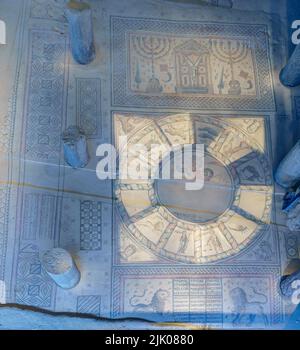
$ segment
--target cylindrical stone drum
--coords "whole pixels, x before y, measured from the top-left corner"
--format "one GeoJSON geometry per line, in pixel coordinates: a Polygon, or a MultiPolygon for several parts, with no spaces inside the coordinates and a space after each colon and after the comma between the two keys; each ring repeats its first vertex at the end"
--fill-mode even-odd
{"type": "Polygon", "coordinates": [[[82,130],[76,126],[71,126],[62,134],[65,161],[72,167],[75,169],[82,168],[86,166],[89,160],[89,158],[86,138],[82,130]]]}
{"type": "Polygon", "coordinates": [[[74,59],[80,64],[87,64],[94,60],[95,55],[94,36],[93,32],[92,13],[90,6],[86,3],[73,0],[67,4],[67,7],[65,13],[69,23],[70,43],[71,47],[71,51],[74,59]]]}
{"type": "Polygon", "coordinates": [[[45,252],[42,257],[41,262],[44,269],[47,273],[54,281],[59,287],[66,289],[70,289],[74,287],[79,283],[80,279],[80,273],[70,253],[65,250],[61,248],[54,248],[45,252]]]}
{"type": "Polygon", "coordinates": [[[294,87],[299,85],[300,83],[300,44],[298,44],[295,49],[293,53],[285,67],[281,70],[280,75],[280,80],[283,85],[289,87],[294,87]]]}
{"type": "Polygon", "coordinates": [[[295,185],[300,179],[300,140],[296,144],[283,160],[281,162],[275,174],[275,179],[278,184],[285,188],[289,188],[295,185]]]}

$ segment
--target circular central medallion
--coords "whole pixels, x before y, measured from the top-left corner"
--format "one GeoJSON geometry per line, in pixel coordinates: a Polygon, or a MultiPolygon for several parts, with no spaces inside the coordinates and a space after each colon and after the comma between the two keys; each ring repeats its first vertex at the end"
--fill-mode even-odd
{"type": "MultiPolygon", "coordinates": [[[[181,220],[197,223],[205,223],[213,221],[225,212],[231,205],[233,200],[234,188],[232,179],[225,165],[207,152],[204,159],[204,186],[198,190],[187,190],[186,185],[189,182],[194,182],[187,180],[184,175],[181,179],[159,179],[155,181],[155,189],[159,202],[174,215],[181,220]]],[[[172,160],[181,156],[179,152],[175,152],[174,157],[163,161],[164,166],[170,166],[171,174],[173,173],[174,165],[176,162],[172,160]]],[[[195,159],[193,159],[193,170],[196,170],[195,163],[195,159]]]]}

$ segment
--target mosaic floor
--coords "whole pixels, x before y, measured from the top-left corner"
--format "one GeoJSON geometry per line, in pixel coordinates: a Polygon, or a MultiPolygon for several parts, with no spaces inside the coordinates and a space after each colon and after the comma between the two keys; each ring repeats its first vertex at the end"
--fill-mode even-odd
{"type": "Polygon", "coordinates": [[[273,181],[274,151],[276,144],[276,120],[292,111],[280,101],[291,96],[278,84],[276,72],[282,64],[279,57],[286,57],[285,48],[275,44],[279,28],[274,28],[271,17],[260,12],[250,12],[211,6],[180,5],[156,0],[138,1],[90,1],[93,7],[97,58],[88,66],[78,66],[70,56],[67,26],[62,13],[64,1],[33,0],[24,2],[19,0],[19,12],[12,14],[8,26],[15,34],[15,39],[9,47],[15,59],[4,58],[12,91],[8,113],[2,121],[0,209],[0,279],[6,282],[6,301],[56,311],[68,311],[116,318],[131,316],[166,322],[190,322],[215,328],[281,328],[293,306],[278,295],[278,281],[288,261],[299,256],[298,237],[284,226],[284,217],[279,211],[282,194],[273,181]],[[122,152],[121,136],[127,136],[130,144],[139,143],[148,147],[152,143],[162,145],[165,153],[174,145],[201,143],[205,145],[205,186],[200,191],[184,191],[185,180],[139,180],[99,181],[95,172],[97,163],[96,148],[101,143],[112,143],[122,152]],[[61,290],[49,279],[41,267],[39,257],[44,250],[56,246],[63,247],[71,252],[82,274],[81,282],[73,290],[61,290]],[[70,124],[81,125],[87,136],[91,159],[86,169],[73,170],[63,162],[61,132],[70,124]]]}

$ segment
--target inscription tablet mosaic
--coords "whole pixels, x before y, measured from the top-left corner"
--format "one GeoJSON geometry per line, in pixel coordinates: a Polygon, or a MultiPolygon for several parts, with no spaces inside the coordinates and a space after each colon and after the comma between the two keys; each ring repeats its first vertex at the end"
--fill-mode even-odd
{"type": "Polygon", "coordinates": [[[259,328],[263,329],[278,324],[281,319],[280,313],[281,307],[280,298],[276,291],[276,277],[279,271],[275,268],[264,268],[256,267],[244,268],[224,266],[212,266],[208,267],[171,267],[159,268],[153,267],[143,268],[139,267],[115,270],[113,300],[113,316],[128,316],[137,315],[154,320],[163,320],[185,322],[190,322],[215,328],[259,328]]]}

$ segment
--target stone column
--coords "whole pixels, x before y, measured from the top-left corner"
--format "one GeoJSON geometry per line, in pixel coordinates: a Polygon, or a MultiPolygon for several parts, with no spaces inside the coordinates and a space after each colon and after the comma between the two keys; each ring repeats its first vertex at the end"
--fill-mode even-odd
{"type": "Polygon", "coordinates": [[[5,45],[6,43],[6,25],[4,21],[0,20],[0,45],[5,45]]]}
{"type": "Polygon", "coordinates": [[[281,70],[280,75],[280,80],[283,85],[289,87],[294,87],[300,84],[300,44],[298,44],[295,49],[293,53],[285,67],[281,70]]]}
{"type": "Polygon", "coordinates": [[[299,303],[295,310],[287,321],[285,326],[284,329],[287,330],[300,330],[300,305],[299,303]]]}
{"type": "Polygon", "coordinates": [[[293,187],[300,179],[300,140],[296,144],[283,160],[281,162],[275,174],[275,179],[277,183],[283,187],[288,188],[293,187]]]}
{"type": "Polygon", "coordinates": [[[299,231],[300,229],[300,203],[298,203],[294,208],[288,211],[287,216],[287,222],[286,224],[290,231],[295,232],[299,231]]]}
{"type": "Polygon", "coordinates": [[[86,3],[81,2],[73,0],[70,0],[65,11],[65,13],[69,23],[70,42],[72,54],[75,61],[81,64],[87,64],[93,61],[95,55],[94,36],[93,32],[92,13],[90,6],[86,3]]]}
{"type": "Polygon", "coordinates": [[[69,289],[75,287],[79,283],[80,277],[80,273],[76,266],[74,261],[71,255],[65,250],[61,248],[54,248],[47,251],[43,254],[41,261],[43,267],[47,273],[54,281],[57,285],[64,289],[69,289]]]}
{"type": "MultiPolygon", "coordinates": [[[[291,298],[293,294],[299,287],[295,281],[299,280],[300,282],[300,259],[292,259],[288,264],[283,273],[283,277],[281,278],[279,286],[282,296],[289,298],[291,298]]],[[[291,301],[293,301],[292,298],[291,301]]]]}
{"type": "Polygon", "coordinates": [[[75,169],[82,168],[86,166],[89,160],[86,138],[82,130],[75,126],[69,126],[63,134],[62,138],[63,138],[64,155],[66,163],[67,163],[75,169]]]}
{"type": "Polygon", "coordinates": [[[297,281],[298,279],[300,282],[300,270],[297,270],[297,271],[289,275],[285,276],[282,277],[280,281],[280,290],[282,295],[286,297],[292,297],[293,294],[297,288],[296,289],[294,285],[293,287],[293,282],[297,281]]]}

